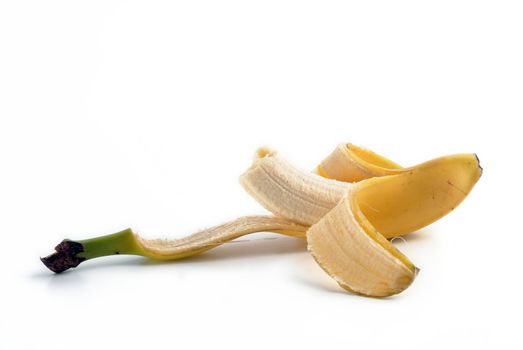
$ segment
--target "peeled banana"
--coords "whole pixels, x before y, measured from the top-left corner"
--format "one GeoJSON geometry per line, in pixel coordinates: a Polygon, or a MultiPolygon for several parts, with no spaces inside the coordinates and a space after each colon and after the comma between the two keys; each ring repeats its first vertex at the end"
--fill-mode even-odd
{"type": "Polygon", "coordinates": [[[364,180],[359,183],[349,183],[326,178],[299,169],[289,163],[275,151],[262,147],[257,153],[252,165],[240,178],[240,182],[246,191],[268,210],[274,214],[304,225],[313,225],[335,206],[347,192],[357,184],[361,187],[366,180],[373,184],[366,197],[361,199],[361,203],[366,215],[373,219],[378,216],[377,228],[388,238],[408,233],[419,229],[437,220],[452,210],[465,198],[479,178],[481,171],[477,157],[473,154],[461,154],[438,158],[410,168],[401,168],[396,174],[364,180]],[[394,183],[384,179],[394,175],[394,183]],[[389,198],[388,202],[379,201],[379,198],[389,198]],[[385,193],[391,193],[390,199],[385,193]]]}
{"type": "Polygon", "coordinates": [[[386,239],[411,232],[429,224],[451,211],[466,197],[481,175],[482,171],[477,157],[473,154],[461,154],[438,158],[411,168],[397,169],[396,175],[376,177],[353,183],[342,182],[302,171],[291,165],[274,151],[263,148],[258,151],[253,164],[240,178],[241,184],[260,204],[273,213],[304,225],[313,225],[307,232],[308,249],[321,267],[345,289],[368,296],[383,297],[399,293],[410,285],[416,276],[418,269],[386,239]]]}
{"type": "Polygon", "coordinates": [[[351,144],[341,144],[311,173],[301,170],[288,162],[275,151],[268,148],[259,148],[252,165],[240,178],[240,182],[247,192],[275,216],[246,216],[196,233],[187,237],[174,240],[144,239],[130,229],[113,234],[80,241],[65,240],[55,248],[56,252],[40,260],[49,268],[58,274],[87,260],[107,255],[134,254],[160,260],[180,259],[200,253],[249,233],[264,231],[274,232],[307,239],[309,251],[320,266],[344,288],[360,295],[382,297],[399,293],[410,285],[418,272],[417,268],[386,239],[409,233],[429,224],[450,212],[465,198],[481,175],[482,170],[474,154],[461,154],[438,158],[407,169],[373,152],[351,144]]]}

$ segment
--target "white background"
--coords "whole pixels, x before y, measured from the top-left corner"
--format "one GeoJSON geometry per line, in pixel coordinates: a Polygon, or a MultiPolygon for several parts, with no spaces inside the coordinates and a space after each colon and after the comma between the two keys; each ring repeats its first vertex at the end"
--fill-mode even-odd
{"type": "Polygon", "coordinates": [[[1,231],[0,349],[187,349],[196,348],[251,349],[292,348],[371,348],[436,349],[447,346],[522,348],[521,317],[523,309],[521,201],[522,157],[521,127],[516,125],[523,115],[523,4],[519,1],[199,1],[0,1],[0,215],[1,231]],[[311,169],[341,141],[363,145],[406,166],[445,154],[476,151],[485,170],[481,180],[466,201],[449,216],[396,244],[422,271],[406,292],[385,300],[357,297],[343,291],[318,267],[306,251],[304,241],[264,233],[242,239],[252,241],[226,245],[193,259],[170,263],[155,263],[139,257],[119,256],[90,261],[63,275],[53,275],[39,262],[62,238],[80,239],[113,232],[130,226],[146,237],[178,237],[241,215],[265,213],[240,187],[236,178],[249,166],[256,147],[269,144],[303,169],[311,169]]]}

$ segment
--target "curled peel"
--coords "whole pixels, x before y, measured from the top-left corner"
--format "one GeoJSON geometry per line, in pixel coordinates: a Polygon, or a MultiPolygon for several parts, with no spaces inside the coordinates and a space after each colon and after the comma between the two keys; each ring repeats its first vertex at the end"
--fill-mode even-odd
{"type": "Polygon", "coordinates": [[[245,235],[256,232],[273,232],[291,236],[303,238],[308,227],[301,226],[281,217],[269,216],[244,216],[220,225],[205,229],[183,238],[177,239],[147,239],[140,236],[131,229],[127,229],[116,233],[89,239],[76,241],[65,240],[55,247],[55,252],[40,260],[54,273],[60,273],[77,266],[84,261],[104,256],[125,254],[142,256],[157,260],[176,260],[193,256],[245,235]]]}
{"type": "Polygon", "coordinates": [[[149,257],[161,260],[176,260],[198,254],[245,235],[257,232],[271,232],[278,233],[290,236],[304,238],[307,228],[280,217],[270,216],[244,216],[226,223],[198,232],[184,238],[174,240],[158,239],[145,239],[137,235],[136,240],[140,247],[145,253],[149,257]]]}
{"type": "Polygon", "coordinates": [[[399,293],[405,289],[413,282],[418,270],[413,264],[386,239],[370,225],[362,225],[358,216],[355,212],[357,205],[353,199],[355,189],[351,189],[345,198],[338,205],[307,231],[308,248],[316,261],[340,286],[352,292],[368,296],[379,297],[384,297],[399,293]]]}
{"type": "Polygon", "coordinates": [[[344,143],[338,145],[333,152],[320,163],[315,170],[321,176],[328,178],[346,182],[356,182],[370,178],[396,174],[404,170],[401,166],[390,160],[368,149],[349,143],[344,143]]]}

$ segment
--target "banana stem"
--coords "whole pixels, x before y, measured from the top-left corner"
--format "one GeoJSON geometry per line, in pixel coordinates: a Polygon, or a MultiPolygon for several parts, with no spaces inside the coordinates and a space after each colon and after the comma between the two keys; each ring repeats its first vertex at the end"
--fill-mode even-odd
{"type": "Polygon", "coordinates": [[[74,241],[66,239],[55,247],[56,252],[40,260],[51,270],[56,273],[60,273],[77,266],[84,261],[95,258],[104,256],[124,254],[139,255],[146,255],[145,251],[137,244],[134,233],[130,228],[116,233],[84,240],[74,241]]]}
{"type": "Polygon", "coordinates": [[[128,228],[128,229],[112,234],[102,236],[84,240],[76,241],[83,246],[84,251],[76,255],[86,260],[104,256],[124,254],[135,255],[145,255],[145,253],[137,243],[132,229],[128,228]]]}

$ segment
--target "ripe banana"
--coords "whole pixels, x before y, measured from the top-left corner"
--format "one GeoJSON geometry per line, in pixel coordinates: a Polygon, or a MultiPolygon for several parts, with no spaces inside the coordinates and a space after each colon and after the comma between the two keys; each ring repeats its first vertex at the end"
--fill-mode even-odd
{"type": "Polygon", "coordinates": [[[291,165],[274,151],[263,148],[258,151],[253,164],[240,178],[241,184],[260,204],[273,213],[304,225],[313,225],[307,232],[308,249],[321,267],[345,289],[367,296],[384,297],[399,293],[409,286],[419,270],[386,239],[411,232],[429,224],[451,211],[466,197],[483,172],[475,154],[461,154],[438,158],[411,168],[403,169],[395,175],[371,178],[355,183],[347,183],[321,177],[315,174],[304,172],[291,165]]]}
{"type": "MultiPolygon", "coordinates": [[[[413,232],[435,221],[454,209],[466,197],[481,175],[478,158],[473,154],[459,154],[439,158],[408,168],[400,168],[396,174],[402,181],[395,182],[397,187],[387,185],[386,191],[395,191],[396,199],[386,208],[378,208],[370,203],[374,201],[367,198],[362,203],[367,209],[369,216],[373,218],[377,212],[381,210],[381,221],[388,221],[389,225],[386,229],[381,225],[377,228],[388,238],[413,232]],[[421,196],[420,187],[430,188],[430,201],[416,202],[421,196]],[[414,185],[411,175],[422,171],[425,177],[418,177],[418,182],[414,185]],[[403,208],[402,204],[410,203],[410,208],[403,208]]],[[[292,165],[275,151],[267,148],[261,148],[257,152],[252,165],[240,178],[240,182],[246,191],[268,210],[277,215],[307,226],[314,224],[335,206],[355,183],[343,182],[322,177],[316,174],[303,171],[292,165]]],[[[379,197],[385,186],[381,185],[375,187],[375,196],[379,197]]],[[[371,178],[378,179],[382,177],[371,178]]]]}
{"type": "Polygon", "coordinates": [[[249,233],[267,231],[298,237],[307,237],[308,248],[319,265],[345,289],[367,296],[383,297],[402,292],[414,279],[419,270],[386,239],[411,232],[429,224],[451,211],[465,198],[482,174],[476,155],[465,154],[443,157],[409,168],[403,168],[391,161],[368,150],[349,144],[342,144],[316,168],[316,173],[308,173],[293,166],[273,150],[262,148],[257,151],[253,164],[239,179],[246,191],[276,216],[246,216],[177,240],[152,240],[143,238],[129,229],[110,235],[79,241],[65,240],[55,248],[56,252],[40,260],[56,273],[78,266],[81,262],[98,257],[117,254],[133,254],[161,260],[173,260],[192,256],[249,233]]]}

